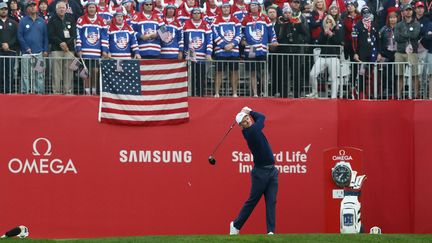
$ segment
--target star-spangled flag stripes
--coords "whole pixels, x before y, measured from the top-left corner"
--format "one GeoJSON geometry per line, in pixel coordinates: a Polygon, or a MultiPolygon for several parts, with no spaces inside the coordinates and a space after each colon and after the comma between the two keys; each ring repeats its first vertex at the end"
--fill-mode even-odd
{"type": "Polygon", "coordinates": [[[186,62],[174,60],[162,59],[155,59],[153,60],[122,60],[120,64],[123,71],[118,73],[118,64],[116,60],[102,60],[101,67],[102,71],[101,80],[102,91],[100,97],[99,121],[101,122],[130,125],[167,125],[183,123],[189,121],[188,104],[188,86],[187,69],[186,62]]]}

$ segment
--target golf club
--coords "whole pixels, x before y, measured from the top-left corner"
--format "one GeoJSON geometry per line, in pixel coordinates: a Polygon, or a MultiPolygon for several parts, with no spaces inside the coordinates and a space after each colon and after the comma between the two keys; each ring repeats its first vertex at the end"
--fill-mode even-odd
{"type": "Polygon", "coordinates": [[[211,155],[209,156],[208,160],[211,165],[215,165],[216,161],[216,158],[215,160],[214,155],[218,148],[230,132],[236,123],[236,121],[233,122],[233,123],[225,134],[220,141],[216,146],[213,151],[211,155]]]}

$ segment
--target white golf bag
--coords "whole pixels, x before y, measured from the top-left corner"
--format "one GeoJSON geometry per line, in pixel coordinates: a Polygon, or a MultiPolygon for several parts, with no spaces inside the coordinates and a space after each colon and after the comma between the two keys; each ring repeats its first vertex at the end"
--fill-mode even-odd
{"type": "Polygon", "coordinates": [[[358,195],[345,195],[341,202],[340,213],[340,229],[341,233],[346,234],[353,234],[360,233],[361,229],[361,211],[360,213],[361,205],[358,199],[358,195]]]}

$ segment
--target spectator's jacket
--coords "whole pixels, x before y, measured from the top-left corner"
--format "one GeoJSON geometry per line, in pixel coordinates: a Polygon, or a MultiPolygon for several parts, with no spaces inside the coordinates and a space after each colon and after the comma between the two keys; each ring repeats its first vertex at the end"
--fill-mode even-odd
{"type": "Polygon", "coordinates": [[[38,14],[38,16],[44,19],[46,24],[47,22],[48,24],[48,22],[51,17],[51,13],[47,11],[39,11],[38,14]]]}
{"type": "MultiPolygon", "coordinates": [[[[343,40],[343,30],[339,24],[335,24],[337,25],[332,29],[333,34],[331,37],[327,35],[324,33],[324,29],[322,29],[318,42],[319,45],[334,45],[343,46],[344,41],[343,40]]],[[[341,48],[337,47],[327,47],[323,46],[322,48],[321,46],[321,56],[331,55],[333,57],[336,55],[341,55],[341,48]]]]}
{"type": "MultiPolygon", "coordinates": [[[[4,22],[0,20],[1,31],[0,32],[0,43],[6,43],[9,45],[9,49],[14,51],[18,51],[19,45],[17,37],[18,23],[12,19],[8,18],[7,18],[5,22],[4,22]]],[[[0,51],[4,51],[1,46],[0,44],[0,51]]]]}
{"type": "Polygon", "coordinates": [[[255,48],[255,56],[266,56],[267,52],[268,52],[267,48],[267,44],[277,42],[276,34],[269,18],[265,15],[260,13],[255,17],[251,14],[247,15],[242,22],[243,33],[243,37],[246,42],[245,51],[246,56],[247,56],[251,48],[255,48]]]}
{"type": "Polygon", "coordinates": [[[235,3],[231,8],[231,13],[240,21],[238,22],[242,22],[244,17],[247,15],[248,15],[249,7],[247,4],[240,5],[243,7],[241,9],[237,3],[235,3]]]}
{"type": "Polygon", "coordinates": [[[412,22],[408,23],[404,20],[396,24],[395,31],[395,40],[397,43],[397,52],[400,53],[406,53],[405,51],[408,44],[411,44],[413,49],[413,53],[417,53],[418,51],[418,43],[420,31],[420,25],[418,21],[416,21],[413,17],[412,22]]]}
{"type": "MultiPolygon", "coordinates": [[[[77,19],[83,15],[83,11],[81,6],[79,2],[76,0],[66,0],[66,13],[72,14],[72,15],[77,22],[77,19]]],[[[60,0],[53,0],[50,5],[49,3],[48,11],[54,14],[55,12],[56,14],[56,5],[58,1],[62,1],[60,0]]]]}
{"type": "Polygon", "coordinates": [[[48,35],[47,26],[45,22],[41,17],[37,17],[34,22],[29,16],[25,16],[20,22],[18,28],[18,39],[20,44],[21,50],[23,54],[29,54],[26,50],[30,48],[33,55],[34,54],[44,52],[48,52],[48,35]]]}
{"type": "Polygon", "coordinates": [[[215,20],[212,28],[213,30],[213,36],[215,44],[216,44],[214,49],[216,57],[239,57],[239,46],[241,39],[241,24],[235,16],[231,15],[227,22],[220,14],[215,20]],[[234,43],[234,48],[229,51],[224,50],[225,46],[230,43],[234,43]]]}
{"type": "Polygon", "coordinates": [[[366,29],[362,21],[359,21],[355,26],[352,33],[353,39],[352,43],[353,47],[354,53],[359,55],[360,60],[366,62],[375,62],[377,57],[378,52],[377,45],[377,40],[378,34],[376,29],[372,24],[370,31],[366,29]]]}
{"type": "Polygon", "coordinates": [[[125,19],[128,25],[131,26],[132,26],[132,21],[133,17],[136,13],[136,12],[135,10],[131,10],[131,13],[128,13],[125,17],[125,19]]]}
{"type": "Polygon", "coordinates": [[[221,16],[222,14],[221,9],[218,7],[213,8],[215,9],[211,9],[207,4],[207,7],[204,19],[210,26],[212,26],[217,16],[221,16]]]}
{"type": "MultiPolygon", "coordinates": [[[[299,21],[293,22],[295,21],[287,20],[284,22],[278,21],[274,28],[276,33],[278,42],[281,44],[298,44],[302,45],[308,43],[309,43],[310,37],[309,24],[308,26],[307,21],[304,16],[300,16],[299,21]]],[[[284,46],[282,45],[277,47],[278,52],[289,53],[304,53],[305,50],[304,46],[284,46]]]]}
{"type": "Polygon", "coordinates": [[[316,43],[320,35],[322,28],[321,29],[322,24],[322,20],[323,20],[325,16],[325,12],[324,15],[321,17],[320,18],[319,12],[314,10],[311,14],[312,14],[311,22],[310,23],[311,39],[313,44],[317,44],[316,43]]]}
{"type": "Polygon", "coordinates": [[[153,10],[154,13],[158,15],[159,18],[163,19],[164,14],[164,10],[163,8],[159,8],[155,7],[153,10]]]}
{"type": "Polygon", "coordinates": [[[138,41],[140,52],[141,57],[159,57],[161,50],[160,40],[159,36],[153,39],[144,40],[141,38],[144,34],[157,33],[160,27],[164,25],[164,23],[162,19],[158,17],[157,13],[152,13],[148,19],[142,12],[136,14],[133,18],[132,23],[132,27],[136,33],[136,37],[138,41]]]}
{"type": "Polygon", "coordinates": [[[98,16],[102,17],[102,20],[103,18],[105,24],[108,25],[108,24],[111,20],[113,17],[113,16],[110,11],[108,4],[104,5],[106,6],[97,6],[97,12],[98,16]]]}
{"type": "Polygon", "coordinates": [[[185,22],[183,27],[184,37],[184,47],[186,54],[192,47],[196,55],[196,59],[199,61],[205,60],[207,55],[211,55],[213,50],[213,46],[212,33],[211,29],[207,22],[201,19],[201,23],[197,26],[191,21],[193,20],[189,20],[185,22]]]}
{"type": "Polygon", "coordinates": [[[170,34],[171,39],[170,37],[168,40],[161,40],[161,58],[173,59],[177,59],[178,57],[178,53],[183,51],[184,48],[183,31],[182,27],[179,21],[175,18],[174,18],[170,21],[167,19],[164,20],[165,26],[167,30],[170,34]]]}
{"type": "MultiPolygon", "coordinates": [[[[424,48],[428,49],[429,41],[426,40],[429,40],[425,38],[426,36],[428,27],[431,23],[430,19],[428,17],[424,16],[423,16],[419,19],[416,20],[420,23],[420,32],[419,36],[420,42],[423,46],[424,48]]],[[[430,41],[430,38],[429,39],[430,41]]]]}
{"type": "Polygon", "coordinates": [[[18,24],[24,16],[21,11],[21,10],[18,9],[16,12],[13,12],[9,10],[8,18],[13,20],[17,22],[18,24]]]}
{"type": "Polygon", "coordinates": [[[427,22],[429,23],[425,26],[424,35],[420,42],[421,42],[424,47],[428,50],[428,53],[432,53],[432,22],[427,22]],[[431,34],[428,34],[429,33],[431,34]]]}
{"type": "Polygon", "coordinates": [[[78,19],[77,24],[77,29],[76,52],[82,52],[82,58],[100,58],[102,52],[108,52],[108,35],[107,37],[108,27],[104,24],[104,20],[100,16],[96,16],[96,20],[93,22],[90,21],[87,14],[78,19]]]}
{"type": "Polygon", "coordinates": [[[130,59],[132,51],[135,54],[139,54],[139,50],[137,41],[133,29],[125,22],[120,28],[114,24],[113,20],[109,27],[108,33],[109,39],[109,52],[111,53],[111,57],[117,59],[130,59]]]}
{"type": "Polygon", "coordinates": [[[354,18],[349,15],[348,15],[344,18],[343,19],[344,35],[344,42],[348,44],[349,46],[349,43],[352,43],[352,31],[355,25],[362,19],[361,15],[357,14],[354,18]]]}
{"type": "Polygon", "coordinates": [[[396,48],[396,43],[394,39],[394,29],[389,26],[384,26],[380,29],[379,34],[378,49],[378,53],[383,57],[387,59],[386,61],[390,62],[394,62],[395,58],[396,48]]]}
{"type": "Polygon", "coordinates": [[[60,43],[65,42],[71,52],[75,50],[75,41],[77,37],[76,24],[74,19],[71,14],[65,14],[64,19],[60,19],[56,13],[50,19],[48,23],[48,34],[49,42],[51,45],[51,51],[63,51],[60,47],[60,43]],[[65,30],[67,30],[69,34],[69,37],[65,36],[65,30]]]}

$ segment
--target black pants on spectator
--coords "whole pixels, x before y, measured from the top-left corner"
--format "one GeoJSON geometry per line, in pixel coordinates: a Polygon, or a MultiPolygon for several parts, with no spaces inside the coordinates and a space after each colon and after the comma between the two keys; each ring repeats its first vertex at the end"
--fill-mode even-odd
{"type": "Polygon", "coordinates": [[[205,92],[206,80],[206,63],[204,62],[189,62],[191,63],[192,73],[192,96],[204,96],[205,92]]]}
{"type": "Polygon", "coordinates": [[[0,51],[0,56],[8,56],[6,57],[1,57],[0,60],[0,70],[3,70],[0,74],[0,93],[9,93],[13,92],[12,86],[13,82],[12,81],[14,76],[14,72],[15,60],[13,57],[17,54],[14,52],[9,51],[9,52],[4,51],[0,51]]]}
{"type": "Polygon", "coordinates": [[[288,65],[288,56],[284,55],[272,55],[270,59],[269,58],[270,63],[269,63],[271,71],[272,89],[272,96],[283,97],[288,97],[289,91],[289,87],[288,82],[289,84],[288,76],[289,78],[289,72],[287,67],[288,65]]]}

